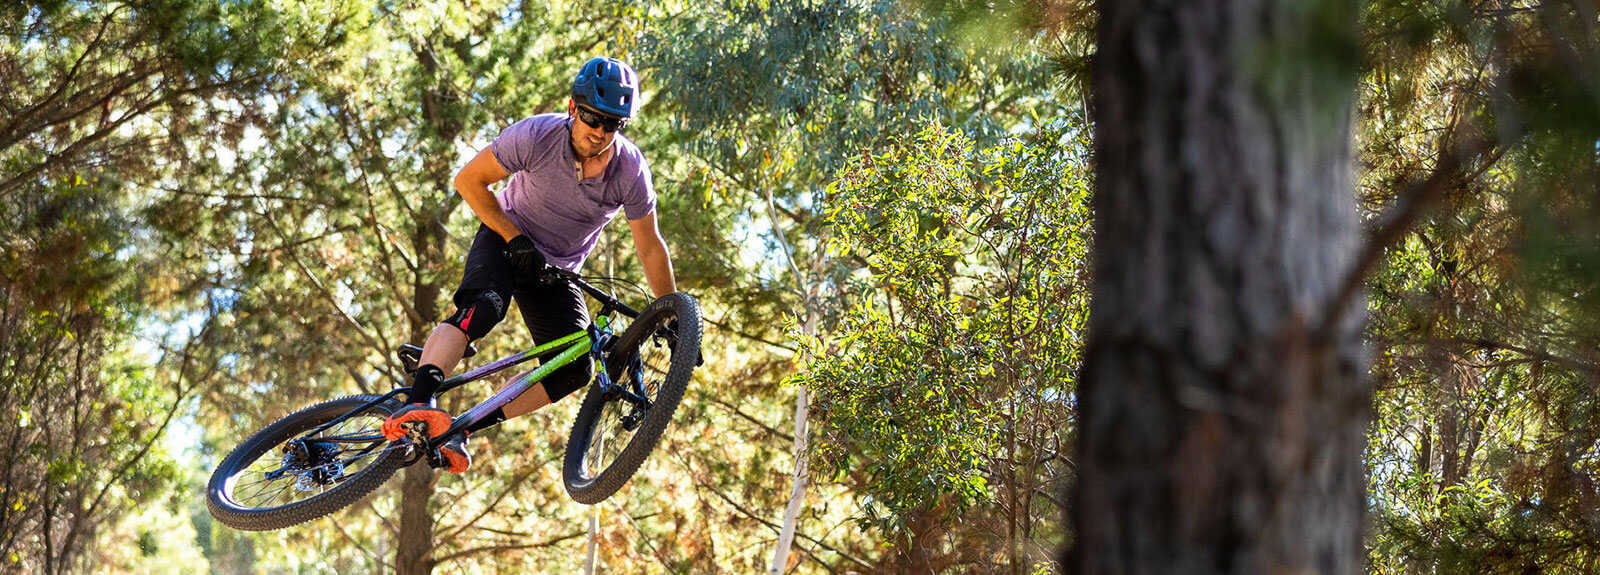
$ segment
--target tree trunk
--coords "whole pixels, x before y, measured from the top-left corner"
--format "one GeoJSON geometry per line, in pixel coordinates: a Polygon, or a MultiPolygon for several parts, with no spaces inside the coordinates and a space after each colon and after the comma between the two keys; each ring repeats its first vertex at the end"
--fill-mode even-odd
{"type": "Polygon", "coordinates": [[[1465,392],[1469,388],[1472,375],[1467,367],[1461,363],[1465,359],[1454,353],[1448,353],[1445,377],[1438,382],[1442,388],[1439,392],[1443,401],[1440,409],[1436,414],[1440,421],[1439,428],[1439,448],[1441,459],[1439,486],[1441,490],[1459,484],[1463,478],[1464,470],[1460,465],[1461,444],[1464,434],[1460,424],[1465,405],[1465,392]]]}
{"type": "Polygon", "coordinates": [[[396,548],[395,566],[397,575],[429,575],[434,567],[432,555],[434,519],[429,508],[429,497],[434,492],[436,471],[424,464],[417,464],[406,468],[403,474],[398,544],[396,548]]]}
{"type": "MultiPolygon", "coordinates": [[[[793,450],[795,461],[790,498],[786,507],[778,538],[768,572],[771,575],[780,575],[788,569],[789,556],[805,499],[809,477],[807,461],[809,398],[809,391],[802,385],[797,388],[793,450]]],[[[778,224],[777,212],[770,187],[766,193],[768,211],[773,227],[773,233],[782,246],[797,286],[811,284],[805,300],[806,320],[802,327],[802,332],[806,337],[815,336],[821,314],[820,305],[821,282],[815,279],[821,276],[826,255],[820,252],[813,255],[810,282],[800,273],[793,250],[789,247],[778,224]]]]}
{"type": "Polygon", "coordinates": [[[792,478],[791,496],[785,510],[778,539],[775,544],[773,557],[768,571],[769,575],[780,575],[786,572],[788,565],[788,558],[806,492],[808,473],[806,458],[809,402],[807,389],[803,385],[797,387],[794,442],[795,468],[792,478]]]}
{"type": "Polygon", "coordinates": [[[583,564],[583,575],[592,575],[596,574],[597,560],[597,553],[599,542],[599,523],[601,507],[597,505],[592,507],[588,522],[588,535],[585,547],[585,558],[583,564]]]}
{"type": "MultiPolygon", "coordinates": [[[[430,575],[435,564],[432,553],[435,521],[428,504],[436,487],[436,471],[421,463],[406,468],[400,490],[400,515],[398,540],[395,549],[396,575],[430,575]]],[[[436,224],[444,215],[416,222],[412,237],[419,264],[419,270],[434,270],[443,266],[443,247],[447,236],[444,229],[436,224]]],[[[438,275],[425,271],[418,271],[412,305],[424,320],[431,320],[439,316],[437,301],[440,290],[438,275]]],[[[410,341],[421,344],[434,325],[430,321],[412,321],[410,341]]],[[[438,212],[429,210],[422,213],[433,214],[438,212]]]]}
{"type": "Polygon", "coordinates": [[[1354,1],[1177,0],[1101,2],[1095,75],[1096,157],[1094,291],[1081,389],[1080,474],[1071,507],[1075,543],[1067,571],[1085,574],[1356,573],[1362,568],[1363,452],[1370,405],[1359,330],[1363,301],[1334,305],[1355,266],[1358,233],[1350,175],[1350,124],[1359,52],[1354,1]]]}
{"type": "MultiPolygon", "coordinates": [[[[443,277],[434,271],[446,267],[445,246],[449,235],[444,223],[461,200],[450,186],[455,167],[447,154],[434,150],[424,155],[423,165],[428,180],[440,184],[439,196],[423,198],[425,208],[419,211],[418,220],[414,222],[411,238],[417,261],[413,305],[422,321],[412,321],[411,341],[422,343],[440,319],[437,301],[445,283],[457,279],[443,277]]],[[[401,488],[401,513],[395,563],[398,575],[429,575],[436,564],[432,554],[435,520],[427,505],[436,488],[436,471],[418,463],[407,469],[401,488]]],[[[423,74],[430,81],[420,94],[424,140],[442,149],[451,149],[464,128],[459,115],[447,113],[447,109],[461,102],[440,69],[431,45],[424,44],[413,49],[423,74]]]]}

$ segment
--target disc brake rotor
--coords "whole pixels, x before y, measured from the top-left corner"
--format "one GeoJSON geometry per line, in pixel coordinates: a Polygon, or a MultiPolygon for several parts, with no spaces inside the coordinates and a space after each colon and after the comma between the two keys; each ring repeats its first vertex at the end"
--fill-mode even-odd
{"type": "Polygon", "coordinates": [[[335,444],[304,440],[295,440],[285,445],[281,471],[295,474],[294,488],[301,491],[311,491],[331,485],[344,478],[345,464],[336,460],[338,450],[335,444]]]}
{"type": "Polygon", "coordinates": [[[344,465],[338,462],[331,462],[299,474],[295,482],[295,488],[301,491],[311,491],[337,483],[343,477],[344,465]]]}

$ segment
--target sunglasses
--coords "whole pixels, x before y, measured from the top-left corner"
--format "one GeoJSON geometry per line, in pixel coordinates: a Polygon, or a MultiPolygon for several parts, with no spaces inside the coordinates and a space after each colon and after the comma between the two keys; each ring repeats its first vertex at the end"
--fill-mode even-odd
{"type": "Polygon", "coordinates": [[[617,132],[625,129],[627,125],[627,119],[610,117],[594,112],[582,107],[577,107],[577,115],[580,120],[591,128],[598,129],[602,129],[606,132],[617,132]]]}

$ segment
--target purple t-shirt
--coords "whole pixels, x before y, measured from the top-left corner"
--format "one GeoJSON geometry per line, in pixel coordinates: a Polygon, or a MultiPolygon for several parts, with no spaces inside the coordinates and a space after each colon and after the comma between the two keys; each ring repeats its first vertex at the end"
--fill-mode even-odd
{"type": "Polygon", "coordinates": [[[620,211],[625,209],[627,218],[634,221],[654,212],[656,198],[648,166],[637,146],[619,133],[614,136],[614,156],[596,177],[583,179],[570,143],[570,118],[564,114],[539,114],[520,121],[504,129],[491,145],[492,152],[501,166],[511,173],[508,184],[497,194],[499,204],[519,230],[530,238],[546,256],[550,265],[576,272],[597,243],[602,228],[620,211]]]}

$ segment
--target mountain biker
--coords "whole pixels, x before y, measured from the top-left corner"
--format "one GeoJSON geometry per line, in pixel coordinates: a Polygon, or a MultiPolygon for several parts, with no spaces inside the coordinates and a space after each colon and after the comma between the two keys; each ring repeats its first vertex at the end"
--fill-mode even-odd
{"type": "MultiPolygon", "coordinates": [[[[482,223],[466,257],[463,279],[453,298],[457,311],[435,328],[425,343],[406,404],[383,423],[383,434],[391,441],[404,436],[407,422],[424,424],[429,437],[441,436],[453,422],[450,414],[437,407],[433,397],[441,382],[460,360],[468,344],[486,335],[506,315],[508,299],[515,297],[533,340],[541,344],[586,328],[590,320],[583,296],[571,283],[538,281],[546,265],[576,272],[597,243],[602,228],[621,210],[628,218],[635,248],[651,290],[657,298],[676,291],[670,256],[657,227],[651,172],[638,147],[621,133],[637,109],[638,81],[634,70],[619,59],[598,56],[585,63],[574,78],[566,113],[539,114],[512,124],[458,172],[453,185],[482,223]],[[488,187],[509,177],[511,181],[496,195],[488,187]]],[[[594,372],[591,360],[586,356],[558,370],[441,448],[450,473],[463,473],[472,464],[465,442],[468,434],[544,407],[587,384],[594,372]]]]}

